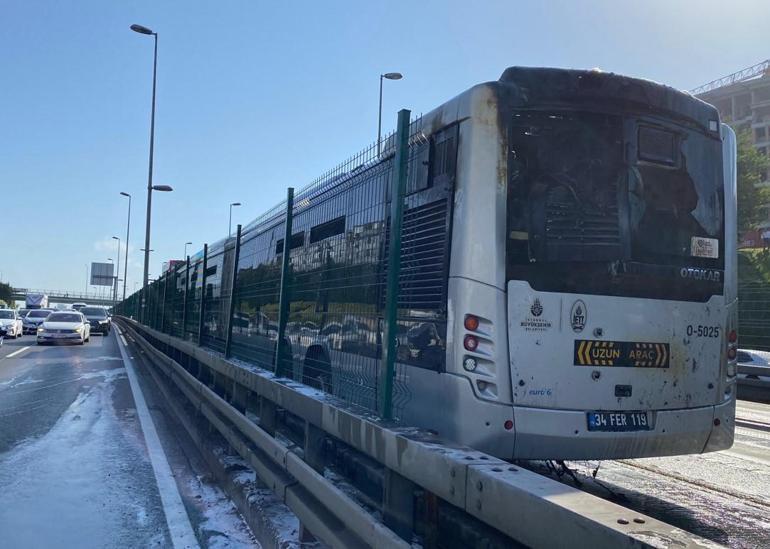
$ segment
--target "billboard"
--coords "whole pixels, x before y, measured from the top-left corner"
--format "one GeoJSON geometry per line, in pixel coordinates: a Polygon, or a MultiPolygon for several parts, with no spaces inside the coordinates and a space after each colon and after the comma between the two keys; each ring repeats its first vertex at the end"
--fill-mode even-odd
{"type": "Polygon", "coordinates": [[[113,286],[114,282],[114,263],[103,263],[91,262],[91,269],[90,284],[97,286],[113,286]]]}

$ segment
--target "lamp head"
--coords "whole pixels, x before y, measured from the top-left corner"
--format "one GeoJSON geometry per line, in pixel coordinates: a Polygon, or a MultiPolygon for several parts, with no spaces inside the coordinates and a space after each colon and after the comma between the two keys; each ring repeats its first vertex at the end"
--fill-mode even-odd
{"type": "Polygon", "coordinates": [[[399,80],[403,78],[403,74],[396,72],[389,72],[391,73],[386,73],[382,75],[385,78],[391,80],[399,80]]]}
{"type": "Polygon", "coordinates": [[[152,30],[148,28],[141,25],[136,24],[132,24],[130,27],[131,30],[138,33],[147,35],[151,35],[155,34],[152,30]]]}

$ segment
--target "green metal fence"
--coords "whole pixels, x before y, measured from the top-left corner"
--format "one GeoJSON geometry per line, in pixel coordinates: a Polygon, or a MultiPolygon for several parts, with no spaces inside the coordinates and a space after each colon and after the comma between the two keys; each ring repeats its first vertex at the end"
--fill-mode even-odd
{"type": "Polygon", "coordinates": [[[738,306],[739,340],[741,348],[770,351],[770,283],[754,282],[740,284],[738,291],[739,304],[738,306]]]}
{"type": "Polygon", "coordinates": [[[401,115],[402,138],[387,136],[379,154],[376,143],[327,173],[228,238],[215,242],[117,306],[116,311],[153,327],[332,394],[352,404],[397,420],[412,397],[406,381],[409,367],[443,371],[446,354],[446,293],[457,133],[456,125],[426,138],[419,119],[408,124],[408,111],[401,115]],[[402,196],[398,198],[396,159],[399,141],[404,161],[402,196]],[[391,228],[399,229],[392,216],[403,216],[400,238],[390,253],[391,228]],[[398,294],[389,296],[385,283],[395,267],[397,276],[392,283],[398,294]],[[385,351],[386,333],[391,333],[390,356],[385,351]]]}

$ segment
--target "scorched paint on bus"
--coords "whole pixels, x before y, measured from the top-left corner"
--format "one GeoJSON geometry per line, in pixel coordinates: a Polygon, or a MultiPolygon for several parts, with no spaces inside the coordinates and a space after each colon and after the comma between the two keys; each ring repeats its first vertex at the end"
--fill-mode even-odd
{"type": "MultiPolygon", "coordinates": [[[[602,459],[697,453],[728,448],[732,445],[735,398],[736,292],[736,137],[713,107],[685,93],[649,81],[596,71],[513,67],[497,81],[477,85],[412,123],[402,237],[394,411],[400,423],[432,429],[447,438],[505,458],[602,459]]],[[[275,208],[243,229],[237,266],[233,237],[209,246],[205,262],[199,253],[185,266],[149,288],[148,301],[155,326],[193,340],[202,326],[201,345],[224,350],[231,292],[234,296],[233,356],[274,370],[282,254],[290,253],[291,268],[285,284],[291,303],[277,374],[299,380],[367,410],[376,410],[382,347],[394,141],[391,136],[376,156],[363,155],[295,195],[291,241],[284,244],[285,209],[275,208]],[[190,290],[187,308],[179,306],[186,283],[190,290]]],[[[122,308],[129,310],[139,302],[133,295],[122,308]]]]}

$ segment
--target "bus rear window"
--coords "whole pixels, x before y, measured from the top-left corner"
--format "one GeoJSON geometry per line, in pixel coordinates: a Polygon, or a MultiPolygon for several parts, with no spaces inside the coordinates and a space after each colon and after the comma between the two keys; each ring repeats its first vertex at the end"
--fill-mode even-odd
{"type": "Polygon", "coordinates": [[[721,292],[724,264],[723,196],[721,144],[717,139],[668,123],[599,113],[522,111],[514,113],[510,129],[508,213],[508,278],[527,280],[537,290],[702,300],[721,292]],[[680,275],[683,268],[705,269],[710,272],[695,283],[680,275]]]}
{"type": "Polygon", "coordinates": [[[647,126],[641,125],[638,131],[638,160],[660,163],[670,166],[676,166],[678,163],[677,138],[675,133],[647,126]]]}

